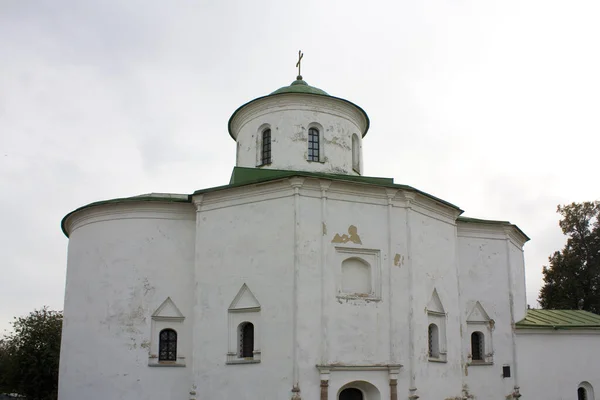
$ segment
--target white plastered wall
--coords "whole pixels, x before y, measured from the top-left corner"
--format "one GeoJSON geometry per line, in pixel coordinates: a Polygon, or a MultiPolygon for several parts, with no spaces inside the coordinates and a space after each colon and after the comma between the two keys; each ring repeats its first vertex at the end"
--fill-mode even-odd
{"type": "Polygon", "coordinates": [[[237,166],[241,167],[292,170],[354,175],[360,175],[363,169],[362,154],[362,134],[367,125],[364,115],[355,107],[341,100],[329,97],[304,94],[286,94],[264,98],[247,106],[237,114],[231,125],[237,141],[237,166]],[[319,161],[308,161],[308,130],[313,127],[319,129],[321,136],[319,161]],[[272,163],[262,166],[261,157],[262,133],[264,129],[271,129],[271,145],[272,163]],[[352,158],[352,135],[357,134],[360,172],[353,171],[352,158]]]}
{"type": "Polygon", "coordinates": [[[598,331],[589,331],[565,330],[561,331],[547,330],[536,332],[517,329],[517,356],[519,364],[520,391],[524,398],[555,400],[577,399],[577,388],[581,382],[589,382],[593,388],[597,399],[600,392],[600,377],[598,373],[600,369],[600,335],[598,331]]]}
{"type": "MultiPolygon", "coordinates": [[[[131,398],[131,393],[154,394],[159,398],[185,398],[190,390],[190,368],[150,367],[152,313],[170,296],[185,316],[191,316],[193,300],[194,214],[191,204],[134,204],[130,203],[93,207],[75,214],[68,222],[70,234],[59,382],[59,399],[64,400],[86,399],[97,400],[131,398]]],[[[187,358],[181,362],[191,361],[191,318],[187,318],[178,329],[179,337],[178,355],[187,358]]]]}

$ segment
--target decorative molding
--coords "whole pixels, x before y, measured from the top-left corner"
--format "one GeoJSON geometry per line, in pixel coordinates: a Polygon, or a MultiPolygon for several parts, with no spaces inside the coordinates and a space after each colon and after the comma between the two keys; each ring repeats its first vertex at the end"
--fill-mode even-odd
{"type": "Polygon", "coordinates": [[[288,179],[291,187],[295,189],[297,189],[301,188],[305,180],[305,178],[303,177],[293,177],[288,179]]]}
{"type": "Polygon", "coordinates": [[[446,315],[445,310],[440,299],[438,294],[437,289],[434,288],[430,299],[427,305],[427,312],[430,314],[444,316],[446,315]]]}
{"type": "Polygon", "coordinates": [[[169,296],[159,307],[155,311],[151,316],[152,320],[159,321],[163,321],[182,322],[185,318],[181,312],[169,296]]]}
{"type": "Polygon", "coordinates": [[[168,363],[162,362],[160,363],[149,363],[148,366],[151,367],[186,367],[186,365],[185,364],[177,363],[168,363]]]}
{"type": "Polygon", "coordinates": [[[381,259],[380,250],[376,249],[368,249],[355,247],[335,246],[336,253],[339,257],[335,260],[339,262],[339,277],[337,287],[337,298],[340,299],[366,301],[381,301],[381,259]],[[360,293],[347,293],[343,291],[342,284],[342,275],[343,271],[341,269],[342,264],[346,259],[354,257],[362,259],[368,263],[370,267],[371,281],[371,293],[366,294],[360,293]],[[343,256],[346,254],[351,255],[351,257],[343,256]]]}
{"type": "Polygon", "coordinates": [[[258,312],[262,309],[260,304],[252,292],[245,283],[244,283],[233,300],[228,309],[229,312],[258,312]]]}
{"type": "Polygon", "coordinates": [[[195,220],[195,215],[194,208],[190,203],[176,202],[152,202],[142,201],[138,202],[129,201],[121,203],[102,204],[88,207],[73,213],[65,220],[65,229],[70,235],[77,229],[89,224],[114,220],[137,219],[157,219],[180,220],[195,220]]]}
{"type": "Polygon", "coordinates": [[[265,115],[284,112],[305,111],[314,112],[315,109],[320,109],[319,113],[332,115],[346,120],[355,126],[363,134],[367,126],[367,121],[361,110],[349,102],[329,96],[316,96],[308,94],[294,93],[263,97],[244,106],[236,112],[230,123],[230,132],[237,141],[237,136],[244,126],[252,121],[265,115]]]}
{"type": "Polygon", "coordinates": [[[474,324],[472,323],[488,324],[491,320],[488,314],[483,307],[479,301],[477,301],[469,314],[467,318],[467,323],[474,324]]]}
{"type": "Polygon", "coordinates": [[[400,364],[345,364],[337,363],[335,364],[317,364],[316,367],[321,374],[321,379],[323,380],[325,375],[327,378],[325,379],[329,380],[329,376],[330,372],[335,371],[396,371],[393,373],[398,373],[398,371],[404,366],[400,364]]]}

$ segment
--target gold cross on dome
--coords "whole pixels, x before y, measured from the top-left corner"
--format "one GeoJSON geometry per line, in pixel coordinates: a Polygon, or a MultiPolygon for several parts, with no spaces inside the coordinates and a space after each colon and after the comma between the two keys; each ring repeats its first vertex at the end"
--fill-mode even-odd
{"type": "Polygon", "coordinates": [[[303,57],[303,54],[300,49],[298,53],[299,55],[298,61],[296,65],[296,66],[298,69],[298,75],[297,79],[300,80],[302,80],[301,71],[301,61],[303,57]]]}

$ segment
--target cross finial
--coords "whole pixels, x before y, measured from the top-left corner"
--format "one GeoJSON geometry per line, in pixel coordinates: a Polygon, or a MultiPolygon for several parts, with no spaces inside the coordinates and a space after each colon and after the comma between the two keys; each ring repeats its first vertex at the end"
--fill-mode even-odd
{"type": "Polygon", "coordinates": [[[303,54],[300,49],[299,51],[298,54],[298,61],[296,65],[296,66],[298,69],[298,73],[297,80],[302,80],[301,71],[301,61],[303,57],[303,54]]]}

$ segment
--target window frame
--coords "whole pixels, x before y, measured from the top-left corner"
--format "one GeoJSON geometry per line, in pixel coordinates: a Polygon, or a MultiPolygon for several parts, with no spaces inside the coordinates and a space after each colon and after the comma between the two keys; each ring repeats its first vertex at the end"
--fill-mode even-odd
{"type": "Polygon", "coordinates": [[[311,162],[321,162],[321,132],[319,128],[313,126],[308,128],[308,142],[307,140],[308,147],[307,160],[311,162]]]}
{"type": "Polygon", "coordinates": [[[471,361],[475,363],[480,363],[485,362],[486,357],[485,352],[485,336],[483,332],[479,331],[472,332],[470,337],[471,349],[471,361]],[[475,354],[475,350],[476,348],[479,355],[476,359],[475,354]],[[473,342],[475,337],[477,338],[477,343],[473,342]]]}
{"type": "Polygon", "coordinates": [[[428,357],[431,359],[440,359],[439,332],[439,327],[434,322],[428,324],[428,357]]]}
{"type": "Polygon", "coordinates": [[[178,338],[178,334],[176,330],[171,328],[166,328],[159,331],[158,355],[158,359],[159,363],[172,363],[177,362],[178,338]],[[174,334],[174,338],[170,337],[163,339],[163,334],[168,334],[174,334]],[[174,350],[169,349],[171,344],[174,344],[174,350]],[[163,357],[163,351],[167,353],[165,357],[163,357]],[[171,356],[168,354],[172,352],[174,354],[171,356]],[[168,348],[164,349],[165,345],[168,348]]]}
{"type": "Polygon", "coordinates": [[[261,130],[260,151],[260,162],[259,166],[268,165],[272,163],[272,132],[270,127],[266,127],[261,130]]]}
{"type": "Polygon", "coordinates": [[[238,352],[239,358],[247,360],[250,359],[254,359],[254,349],[255,345],[254,336],[254,324],[248,321],[245,321],[240,324],[238,328],[239,342],[238,352]],[[247,343],[250,342],[250,344],[247,343]]]}

